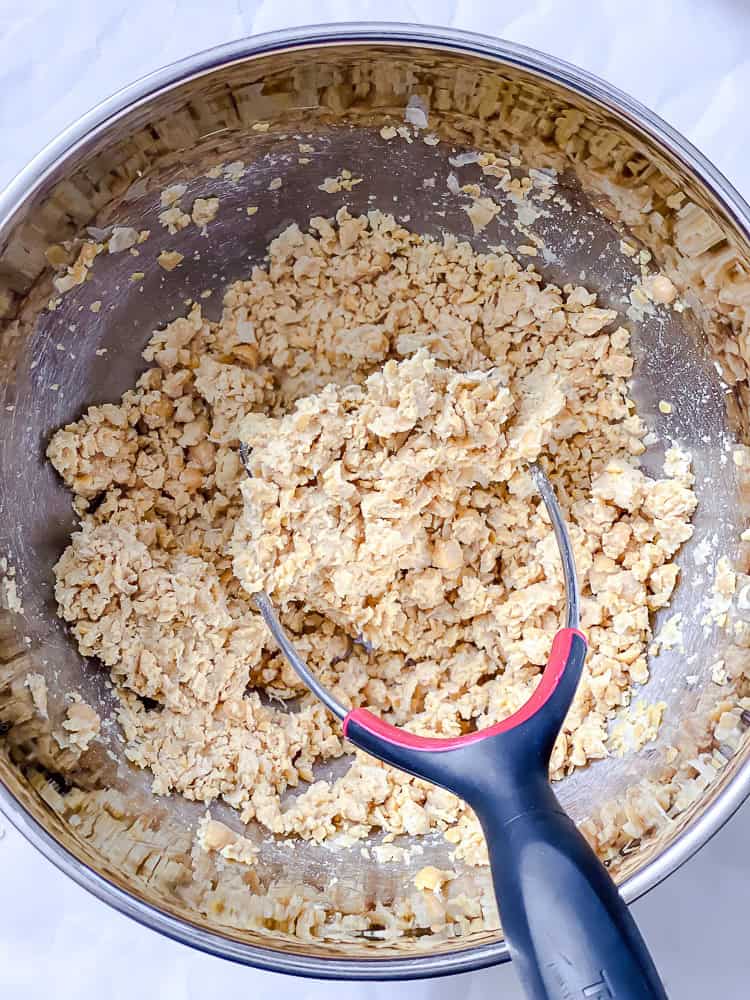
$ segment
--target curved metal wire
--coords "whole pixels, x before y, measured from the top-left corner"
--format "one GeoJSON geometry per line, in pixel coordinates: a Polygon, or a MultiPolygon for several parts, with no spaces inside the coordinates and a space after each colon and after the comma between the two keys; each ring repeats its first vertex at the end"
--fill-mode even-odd
{"type": "Polygon", "coordinates": [[[532,477],[544,503],[552,524],[562,564],[566,599],[566,627],[578,629],[580,621],[580,600],[574,556],[567,528],[553,488],[543,469],[537,463],[531,463],[530,468],[532,477]]]}
{"type": "MultiPolygon", "coordinates": [[[[574,557],[566,525],[552,486],[543,469],[534,462],[530,469],[535,485],[542,498],[551,521],[561,558],[566,596],[566,628],[577,628],[579,624],[579,594],[574,557]]],[[[345,718],[348,711],[315,676],[297,652],[281,624],[271,600],[265,591],[254,594],[253,600],[280,649],[290,665],[305,684],[328,709],[341,721],[345,718]]],[[[252,478],[249,462],[250,453],[244,441],[240,446],[240,456],[246,472],[252,478]]]]}
{"type": "Polygon", "coordinates": [[[254,594],[253,599],[265,622],[288,662],[300,678],[322,703],[335,715],[342,721],[345,717],[348,711],[318,679],[312,674],[304,661],[299,655],[286,633],[277,616],[273,605],[265,591],[254,594]]]}

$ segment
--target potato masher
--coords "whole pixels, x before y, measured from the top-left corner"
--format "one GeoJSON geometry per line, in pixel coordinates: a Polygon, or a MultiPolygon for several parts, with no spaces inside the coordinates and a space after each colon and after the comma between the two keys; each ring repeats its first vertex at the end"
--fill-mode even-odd
{"type": "MultiPolygon", "coordinates": [[[[422,737],[388,723],[361,707],[348,711],[309,670],[284,631],[267,592],[254,594],[254,602],[286,659],[309,689],[342,721],[344,734],[352,744],[401,770],[445,788],[464,799],[476,813],[487,841],[495,894],[509,950],[528,997],[537,1000],[665,1000],[666,993],[639,930],[611,877],[558,801],[549,783],[548,770],[552,748],[571,704],[581,676],[587,645],[579,626],[579,597],[574,558],[565,523],[551,484],[540,466],[532,463],[529,470],[551,520],[561,558],[566,596],[566,622],[554,638],[548,662],[534,693],[520,709],[496,725],[453,738],[422,737]]],[[[249,476],[248,450],[244,443],[239,450],[249,476]]]]}

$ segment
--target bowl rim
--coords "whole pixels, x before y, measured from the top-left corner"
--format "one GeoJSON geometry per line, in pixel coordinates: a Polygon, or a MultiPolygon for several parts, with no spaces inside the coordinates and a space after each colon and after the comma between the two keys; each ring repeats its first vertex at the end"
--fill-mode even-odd
{"type": "MultiPolygon", "coordinates": [[[[105,98],[57,135],[0,192],[0,233],[9,230],[28,199],[33,197],[58,166],[122,117],[161,94],[219,68],[275,52],[301,48],[355,44],[410,45],[478,56],[514,67],[561,86],[615,114],[674,156],[706,187],[737,228],[750,240],[750,206],[722,173],[679,132],[637,100],[589,72],[532,48],[476,33],[448,28],[388,22],[354,22],[303,26],[247,37],[199,52],[155,70],[105,98]]],[[[510,960],[505,940],[446,952],[402,958],[351,959],[318,957],[249,944],[202,927],[150,905],[99,874],[55,839],[0,779],[0,812],[44,857],[94,896],[146,927],[203,952],[265,970],[318,979],[367,980],[414,979],[468,972],[510,960]]],[[[702,813],[686,827],[664,851],[623,882],[619,889],[627,902],[631,904],[684,864],[722,828],[750,794],[750,759],[748,755],[702,813]]]]}

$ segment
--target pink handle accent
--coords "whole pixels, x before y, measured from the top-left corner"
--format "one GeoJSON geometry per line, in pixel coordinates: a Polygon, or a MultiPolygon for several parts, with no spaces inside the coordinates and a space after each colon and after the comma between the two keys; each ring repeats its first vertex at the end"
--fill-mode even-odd
{"type": "Polygon", "coordinates": [[[364,729],[385,741],[408,749],[430,751],[445,751],[476,742],[482,739],[508,731],[524,723],[541,710],[554,692],[564,674],[568,662],[573,636],[577,635],[586,642],[584,634],[578,630],[564,628],[557,632],[553,641],[549,659],[537,688],[523,706],[507,718],[493,726],[457,737],[443,738],[425,737],[413,734],[384,721],[365,709],[358,708],[349,712],[343,721],[343,731],[346,736],[349,722],[354,721],[364,729]]]}

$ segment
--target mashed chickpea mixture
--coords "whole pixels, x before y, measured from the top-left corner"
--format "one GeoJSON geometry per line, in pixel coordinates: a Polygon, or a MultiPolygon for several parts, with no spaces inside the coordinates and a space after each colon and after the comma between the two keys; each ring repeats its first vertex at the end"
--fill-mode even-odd
{"type": "Polygon", "coordinates": [[[672,558],[690,533],[695,502],[689,460],[669,450],[663,478],[654,481],[637,468],[646,431],[627,392],[633,364],[627,330],[581,286],[551,286],[504,251],[481,254],[450,237],[430,242],[377,211],[355,219],[342,208],[334,220],[312,219],[307,233],[292,225],[269,245],[267,263],[227,289],[221,322],[206,321],[199,306],[154,334],[143,356],[153,365],[119,403],[96,406],[52,437],[48,456],[73,492],[82,524],[56,566],[56,601],[83,654],[98,657],[112,672],[129,759],[153,772],[155,793],[176,792],[208,804],[219,797],[275,835],[322,839],[339,834],[444,832],[459,857],[480,864],[487,856],[472,812],[453,796],[358,753],[337,781],[315,781],[312,766],[348,752],[338,726],[285,665],[252,603],[252,593],[268,589],[301,654],[343,703],[366,706],[420,733],[452,735],[499,720],[520,706],[533,691],[561,618],[565,596],[554,536],[527,470],[532,459],[544,464],[568,519],[582,590],[582,624],[591,642],[584,677],[552,758],[554,778],[608,753],[608,723],[647,676],[652,611],[668,604],[679,573],[672,558]],[[239,440],[251,446],[251,480],[238,459],[239,440]]]}

